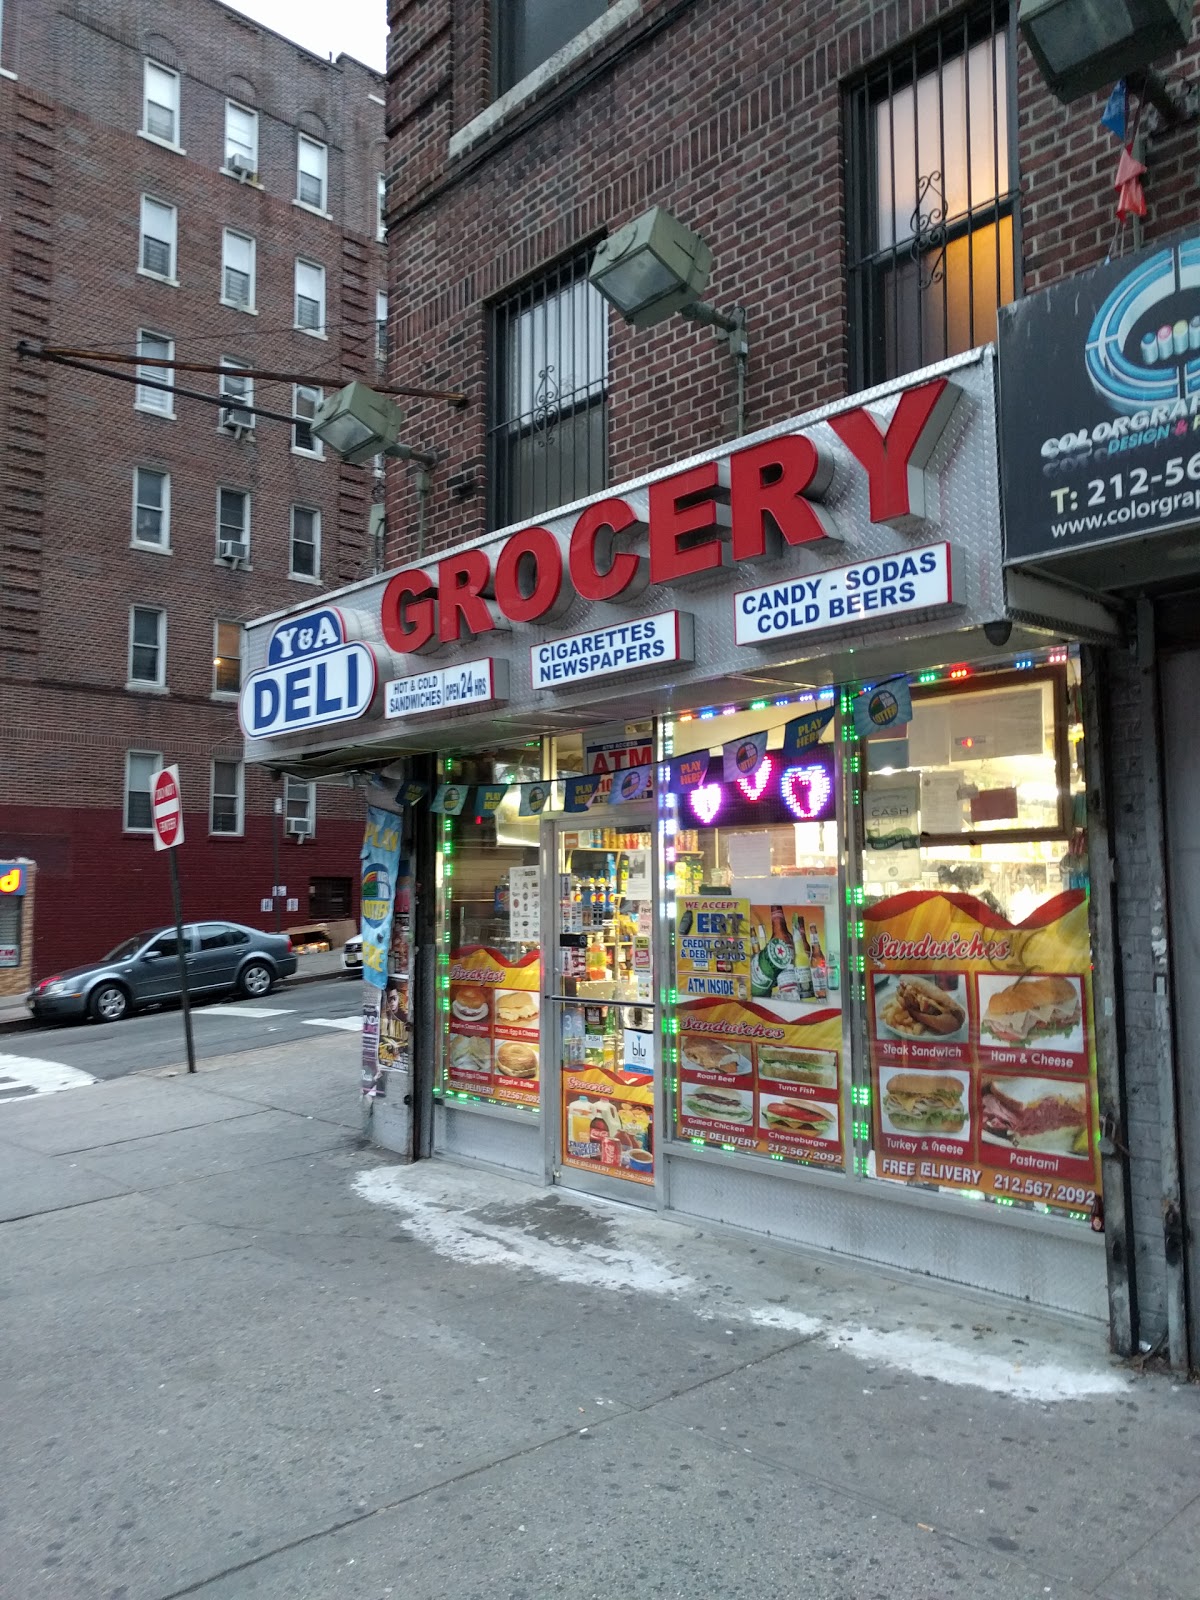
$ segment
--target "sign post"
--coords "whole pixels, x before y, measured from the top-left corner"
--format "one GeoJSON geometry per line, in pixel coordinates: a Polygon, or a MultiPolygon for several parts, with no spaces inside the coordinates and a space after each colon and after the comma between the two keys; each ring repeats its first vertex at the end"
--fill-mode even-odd
{"type": "Polygon", "coordinates": [[[178,766],[173,765],[159,771],[154,777],[151,794],[154,847],[156,851],[167,850],[169,854],[170,878],[180,972],[181,1007],[184,1021],[188,1073],[194,1073],[196,1068],[182,918],[181,899],[176,851],[184,838],[184,828],[178,766]]]}

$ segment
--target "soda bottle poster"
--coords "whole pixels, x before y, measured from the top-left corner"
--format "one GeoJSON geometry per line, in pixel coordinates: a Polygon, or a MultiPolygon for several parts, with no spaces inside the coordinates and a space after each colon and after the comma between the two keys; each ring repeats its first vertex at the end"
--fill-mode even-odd
{"type": "Polygon", "coordinates": [[[363,977],[368,984],[382,991],[387,986],[387,957],[390,944],[398,879],[407,874],[407,865],[401,866],[401,818],[394,813],[377,807],[369,807],[361,852],[361,927],[363,943],[363,977]]]}
{"type": "Polygon", "coordinates": [[[966,1190],[1089,1213],[1100,1189],[1087,893],[1074,889],[1051,898],[1015,926],[971,895],[916,891],[879,901],[865,912],[866,971],[876,1175],[885,1179],[966,1190]]]}

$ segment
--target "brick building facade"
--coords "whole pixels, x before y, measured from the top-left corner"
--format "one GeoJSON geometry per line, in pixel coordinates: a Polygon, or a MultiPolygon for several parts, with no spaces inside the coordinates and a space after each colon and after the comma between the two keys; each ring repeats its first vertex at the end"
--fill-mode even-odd
{"type": "MultiPolygon", "coordinates": [[[[642,332],[604,314],[596,352],[581,354],[592,333],[535,332],[537,306],[579,317],[578,285],[598,241],[657,204],[703,235],[715,258],[706,300],[748,312],[747,428],[764,427],[996,335],[995,305],[1036,291],[1195,220],[1200,193],[1191,120],[1172,130],[1146,112],[1148,215],[1139,229],[1116,233],[1113,181],[1119,147],[1100,122],[1104,93],[1063,106],[1048,93],[1009,7],[996,0],[864,0],[732,6],[713,0],[616,0],[578,6],[563,38],[530,38],[536,11],[520,1],[391,0],[387,101],[391,380],[466,389],[475,402],[460,412],[424,402],[410,408],[408,438],[445,456],[433,483],[428,544],[434,552],[531,519],[537,512],[678,461],[734,432],[735,370],[722,340],[676,316],[642,332]],[[884,146],[931,83],[946,139],[933,196],[887,171],[884,146]],[[570,482],[533,452],[570,419],[576,444],[587,427],[601,460],[570,482]],[[960,120],[981,141],[991,172],[971,166],[957,232],[949,172],[962,155],[960,120]],[[545,479],[521,487],[522,440],[545,479]],[[566,368],[567,392],[555,387],[550,354],[566,368]],[[965,277],[975,285],[964,313],[955,279],[965,277]],[[945,288],[923,281],[940,258],[945,288]],[[577,423],[598,401],[603,421],[577,423]]],[[[1104,815],[1093,809],[1092,853],[1112,859],[1122,961],[1096,981],[1114,1032],[1127,1120],[1120,1131],[1127,1217],[1110,1217],[1110,1268],[1123,1278],[1133,1307],[1118,1343],[1166,1341],[1179,1360],[1178,1151],[1167,1159],[1175,1122],[1159,1098],[1171,1023],[1163,1018],[1162,893],[1145,869],[1148,821],[1143,766],[1147,703],[1138,667],[1118,650],[1105,662],[1106,703],[1089,708],[1089,735],[1112,775],[1104,815]]],[[[389,566],[414,559],[411,488],[398,476],[389,484],[389,566]]],[[[1195,72],[1200,44],[1160,66],[1175,84],[1195,72]]]]}
{"type": "Polygon", "coordinates": [[[378,183],[384,166],[383,80],[352,58],[320,59],[211,0],[6,1],[0,43],[0,433],[3,479],[0,573],[0,855],[33,857],[40,867],[35,972],[89,957],[167,912],[166,873],[149,839],[146,783],[156,761],[180,763],[188,834],[181,861],[186,916],[227,916],[263,926],[354,914],[361,806],[351,790],[293,784],[242,765],[236,708],[243,620],[374,569],[367,528],[375,477],[324,455],[303,424],[321,390],[379,370],[378,300],[385,287],[378,183]],[[142,376],[233,401],[231,409],[18,356],[19,343],[274,371],[312,379],[309,386],[149,368],[142,376]],[[295,426],[236,410],[237,400],[302,420],[295,426]],[[276,829],[283,896],[272,909],[276,829]]]}

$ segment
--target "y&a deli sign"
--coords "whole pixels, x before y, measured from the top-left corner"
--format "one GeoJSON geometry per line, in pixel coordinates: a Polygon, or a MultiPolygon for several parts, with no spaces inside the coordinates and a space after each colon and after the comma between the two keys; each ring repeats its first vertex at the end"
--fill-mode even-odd
{"type": "Polygon", "coordinates": [[[348,641],[346,618],[339,610],[330,606],[278,625],[270,637],[266,667],[249,676],[240,694],[239,715],[244,734],[252,738],[270,737],[359,718],[369,709],[375,695],[377,674],[375,654],[368,644],[348,641]]]}

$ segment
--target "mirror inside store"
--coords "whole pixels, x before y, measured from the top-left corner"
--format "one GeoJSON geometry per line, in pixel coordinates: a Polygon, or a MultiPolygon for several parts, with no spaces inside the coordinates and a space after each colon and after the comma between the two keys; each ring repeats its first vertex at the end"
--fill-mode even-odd
{"type": "Polygon", "coordinates": [[[496,810],[486,815],[471,809],[438,817],[439,919],[440,1079],[444,1093],[537,1111],[539,1100],[541,954],[539,870],[539,815],[522,815],[523,785],[542,778],[541,741],[445,761],[442,783],[462,786],[462,799],[475,801],[481,785],[508,786],[496,810]]]}

